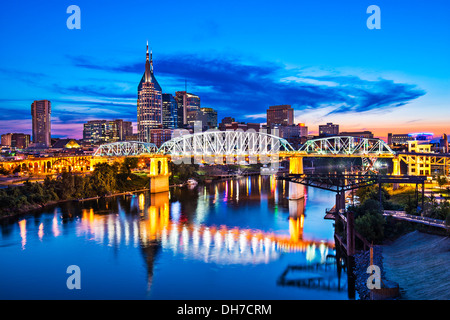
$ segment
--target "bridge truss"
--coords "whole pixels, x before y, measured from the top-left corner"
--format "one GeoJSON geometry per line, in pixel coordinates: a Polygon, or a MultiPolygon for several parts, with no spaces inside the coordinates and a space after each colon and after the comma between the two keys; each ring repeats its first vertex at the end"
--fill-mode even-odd
{"type": "Polygon", "coordinates": [[[277,154],[280,152],[295,152],[295,150],[285,139],[272,135],[264,133],[252,131],[220,131],[208,131],[200,133],[182,135],[164,143],[157,152],[161,153],[180,156],[194,156],[237,155],[256,156],[277,154]]]}
{"type": "Polygon", "coordinates": [[[394,157],[395,153],[385,142],[379,139],[348,136],[333,136],[335,137],[330,137],[308,140],[299,150],[307,153],[308,154],[326,155],[343,156],[347,156],[376,157],[394,157]]]}
{"type": "Polygon", "coordinates": [[[136,156],[144,154],[151,154],[156,153],[158,149],[156,145],[152,143],[147,143],[135,141],[128,141],[124,142],[116,142],[112,143],[104,144],[99,147],[94,154],[94,156],[136,156]]]}

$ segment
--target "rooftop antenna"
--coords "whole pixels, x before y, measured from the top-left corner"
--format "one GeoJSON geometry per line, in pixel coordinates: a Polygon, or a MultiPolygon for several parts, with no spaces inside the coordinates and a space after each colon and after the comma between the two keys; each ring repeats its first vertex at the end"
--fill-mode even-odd
{"type": "Polygon", "coordinates": [[[187,80],[185,77],[185,92],[187,92],[187,80]]]}

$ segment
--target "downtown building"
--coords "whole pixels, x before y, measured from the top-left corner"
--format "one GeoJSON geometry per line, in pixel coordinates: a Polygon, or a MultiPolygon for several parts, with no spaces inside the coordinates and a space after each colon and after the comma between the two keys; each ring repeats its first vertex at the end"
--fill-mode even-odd
{"type": "Polygon", "coordinates": [[[177,101],[178,111],[178,128],[182,128],[188,126],[193,126],[195,121],[197,121],[197,114],[200,110],[200,97],[191,93],[184,91],[177,91],[175,94],[175,100],[177,101]]]}
{"type": "Polygon", "coordinates": [[[145,70],[138,87],[137,112],[137,132],[139,141],[144,142],[151,142],[151,137],[150,130],[155,129],[162,128],[163,124],[163,115],[162,92],[161,88],[153,73],[153,62],[151,52],[149,58],[148,43],[147,44],[147,48],[145,70]]]}
{"type": "Polygon", "coordinates": [[[374,134],[370,131],[355,131],[351,132],[341,132],[340,131],[339,136],[348,136],[365,138],[370,139],[374,138],[374,134]]]}
{"type": "Polygon", "coordinates": [[[174,129],[156,128],[158,129],[151,129],[150,132],[150,141],[148,142],[155,144],[158,148],[162,146],[161,145],[167,141],[171,140],[173,135],[174,129]]]}
{"type": "Polygon", "coordinates": [[[270,131],[270,133],[278,136],[287,140],[291,144],[293,148],[297,149],[301,148],[299,147],[306,142],[308,134],[308,127],[304,123],[300,123],[296,125],[273,127],[270,131]],[[278,129],[278,132],[277,132],[273,129],[278,129]]]}
{"type": "Polygon", "coordinates": [[[327,123],[326,125],[319,125],[319,137],[334,136],[339,135],[339,125],[331,123],[327,123]]]}
{"type": "Polygon", "coordinates": [[[267,110],[267,128],[271,128],[275,126],[292,126],[294,123],[294,109],[289,105],[279,105],[275,106],[270,106],[267,110]]]}
{"type": "Polygon", "coordinates": [[[237,131],[235,130],[244,131],[252,130],[255,132],[260,132],[261,128],[261,124],[259,123],[252,123],[238,122],[234,121],[234,118],[230,118],[232,119],[231,123],[229,117],[225,117],[227,118],[222,119],[222,121],[219,125],[219,130],[222,131],[237,131]]]}
{"type": "Polygon", "coordinates": [[[1,145],[5,147],[8,147],[20,149],[25,149],[29,146],[30,142],[30,136],[29,134],[17,133],[9,133],[1,135],[1,145]]]}
{"type": "Polygon", "coordinates": [[[41,148],[47,148],[51,146],[51,102],[47,100],[38,100],[40,101],[35,101],[31,104],[32,126],[32,140],[34,147],[41,148]]]}
{"type": "Polygon", "coordinates": [[[205,131],[209,129],[216,129],[218,124],[217,121],[217,111],[212,108],[200,108],[200,110],[196,112],[195,116],[194,121],[201,121],[202,125],[202,130],[205,131]]]}
{"type": "Polygon", "coordinates": [[[114,120],[92,120],[87,122],[83,124],[83,142],[91,144],[107,143],[127,140],[127,137],[133,135],[133,130],[131,121],[124,121],[121,119],[114,120]]]}
{"type": "Polygon", "coordinates": [[[302,123],[294,124],[294,109],[289,105],[279,105],[275,106],[270,106],[267,110],[267,125],[262,128],[266,129],[268,133],[285,139],[297,150],[307,139],[308,132],[308,128],[302,123]]]}
{"type": "Polygon", "coordinates": [[[163,94],[162,95],[162,124],[164,129],[174,129],[178,128],[178,106],[177,102],[172,94],[165,93],[163,94]]]}

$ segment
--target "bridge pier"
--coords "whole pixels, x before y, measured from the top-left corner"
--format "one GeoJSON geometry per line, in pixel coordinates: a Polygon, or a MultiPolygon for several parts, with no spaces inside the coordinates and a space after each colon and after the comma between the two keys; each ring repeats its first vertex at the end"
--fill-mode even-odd
{"type": "MultiPolygon", "coordinates": [[[[392,175],[399,176],[401,173],[400,164],[400,160],[398,158],[394,158],[392,159],[393,165],[393,170],[392,175]]],[[[399,184],[398,183],[394,183],[393,186],[393,190],[397,190],[399,188],[399,184]]]]}
{"type": "Polygon", "coordinates": [[[150,177],[150,185],[149,187],[150,193],[156,193],[169,191],[169,178],[168,161],[167,157],[161,156],[155,157],[150,157],[150,172],[148,176],[150,177]]]}

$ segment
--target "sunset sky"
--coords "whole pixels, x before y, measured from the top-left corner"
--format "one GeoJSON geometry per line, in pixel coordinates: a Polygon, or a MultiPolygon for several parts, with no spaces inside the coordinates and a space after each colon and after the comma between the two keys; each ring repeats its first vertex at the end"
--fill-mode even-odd
{"type": "Polygon", "coordinates": [[[263,0],[193,1],[156,1],[57,0],[51,1],[15,1],[3,3],[0,12],[0,30],[2,45],[0,52],[0,134],[11,132],[31,133],[31,102],[46,99],[52,101],[52,137],[82,138],[83,122],[95,119],[121,119],[136,122],[137,87],[144,71],[147,39],[153,52],[155,75],[165,94],[184,90],[186,81],[188,91],[201,96],[201,106],[217,109],[219,121],[227,115],[246,122],[265,122],[266,110],[270,105],[289,104],[295,109],[295,120],[306,124],[312,134],[317,133],[319,124],[330,122],[339,124],[341,131],[370,130],[383,139],[388,133],[431,132],[438,136],[445,132],[449,135],[450,107],[450,2],[445,0],[418,1],[414,0],[325,0],[309,1],[297,0],[267,1],[263,0]],[[81,10],[81,30],[69,30],[66,25],[68,5],[77,4],[81,10]],[[365,23],[370,15],[365,11],[373,3],[381,8],[381,30],[369,30],[365,23]]]}

